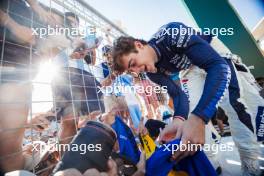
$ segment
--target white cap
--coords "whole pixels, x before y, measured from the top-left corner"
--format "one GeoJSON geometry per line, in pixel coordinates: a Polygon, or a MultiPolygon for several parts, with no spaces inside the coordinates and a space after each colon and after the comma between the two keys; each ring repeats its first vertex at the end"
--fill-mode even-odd
{"type": "Polygon", "coordinates": [[[14,171],[6,173],[5,176],[36,176],[36,175],[28,171],[24,170],[16,170],[18,171],[14,171]]]}

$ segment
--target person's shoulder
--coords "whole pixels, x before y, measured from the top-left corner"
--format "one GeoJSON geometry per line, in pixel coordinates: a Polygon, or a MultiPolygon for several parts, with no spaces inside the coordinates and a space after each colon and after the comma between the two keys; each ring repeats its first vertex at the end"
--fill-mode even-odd
{"type": "Polygon", "coordinates": [[[166,32],[163,30],[173,28],[178,28],[176,29],[187,26],[183,23],[181,22],[169,22],[169,23],[162,25],[159,29],[159,31],[163,31],[166,32]]]}
{"type": "Polygon", "coordinates": [[[160,29],[165,28],[167,28],[177,26],[186,25],[184,23],[180,22],[171,22],[167,23],[161,26],[160,29]]]}
{"type": "Polygon", "coordinates": [[[172,32],[172,30],[179,30],[181,28],[187,26],[184,23],[180,22],[170,22],[166,24],[165,24],[160,27],[156,33],[153,34],[150,40],[150,41],[157,40],[158,40],[167,36],[170,36],[172,32]]]}
{"type": "Polygon", "coordinates": [[[186,26],[184,23],[180,22],[170,22],[166,24],[166,27],[168,28],[177,27],[175,28],[180,28],[182,26],[186,26]]]}

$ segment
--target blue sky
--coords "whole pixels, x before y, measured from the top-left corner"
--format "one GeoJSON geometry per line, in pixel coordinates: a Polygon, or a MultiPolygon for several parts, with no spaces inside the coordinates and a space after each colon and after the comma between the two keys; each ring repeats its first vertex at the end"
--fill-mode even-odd
{"type": "Polygon", "coordinates": [[[169,22],[174,21],[181,21],[189,25],[194,24],[188,14],[180,0],[86,0],[90,5],[96,9],[110,20],[121,20],[123,25],[127,28],[127,33],[135,37],[147,39],[154,33],[155,33],[160,26],[169,22]]]}
{"type": "MultiPolygon", "coordinates": [[[[162,25],[172,21],[180,21],[190,26],[196,25],[192,19],[181,0],[86,0],[87,2],[110,20],[120,20],[127,30],[127,33],[135,37],[146,39],[150,38],[151,35],[156,32],[158,28],[162,25]]],[[[238,12],[246,25],[251,30],[264,15],[264,4],[262,0],[230,0],[231,3],[238,12]]]]}
{"type": "Polygon", "coordinates": [[[252,30],[259,20],[264,17],[264,0],[230,0],[231,3],[235,9],[236,9],[243,21],[247,26],[250,30],[252,30]]]}

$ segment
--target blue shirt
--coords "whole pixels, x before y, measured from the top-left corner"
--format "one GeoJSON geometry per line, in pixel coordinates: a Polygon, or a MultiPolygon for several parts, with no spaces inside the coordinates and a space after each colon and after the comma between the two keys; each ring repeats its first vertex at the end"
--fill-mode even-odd
{"type": "Polygon", "coordinates": [[[102,65],[102,69],[104,78],[107,78],[108,77],[110,73],[110,69],[107,63],[108,62],[102,62],[101,65],[102,65]]]}
{"type": "Polygon", "coordinates": [[[146,162],[146,176],[167,176],[168,174],[173,168],[174,167],[176,171],[183,173],[181,174],[174,174],[177,175],[200,176],[217,176],[217,174],[214,168],[208,159],[203,151],[199,151],[199,150],[193,155],[185,158],[176,163],[175,161],[171,163],[170,159],[172,155],[172,151],[181,144],[179,139],[176,139],[170,142],[157,149],[156,150],[146,162]]]}
{"type": "Polygon", "coordinates": [[[136,144],[135,138],[130,128],[125,124],[121,118],[121,117],[116,116],[115,119],[115,121],[111,126],[115,131],[116,132],[119,145],[119,149],[120,153],[121,154],[127,157],[135,164],[139,161],[140,156],[140,152],[138,149],[137,142],[136,144]]]}
{"type": "Polygon", "coordinates": [[[161,27],[157,33],[152,37],[148,43],[155,51],[158,57],[158,61],[155,65],[158,69],[158,73],[162,74],[166,72],[178,72],[182,70],[187,69],[193,64],[203,69],[208,73],[206,78],[203,92],[198,104],[192,112],[194,114],[204,119],[206,122],[211,119],[216,111],[217,104],[223,95],[226,88],[227,88],[230,72],[229,67],[227,63],[209,44],[207,40],[202,37],[198,34],[196,34],[192,28],[188,27],[181,23],[175,22],[171,22],[161,27]],[[185,32],[187,31],[192,31],[192,34],[185,32]]]}

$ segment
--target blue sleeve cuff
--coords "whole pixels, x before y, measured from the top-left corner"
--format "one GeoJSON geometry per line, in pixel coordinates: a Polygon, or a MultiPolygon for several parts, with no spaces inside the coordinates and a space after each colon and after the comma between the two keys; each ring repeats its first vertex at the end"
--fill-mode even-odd
{"type": "MultiPolygon", "coordinates": [[[[193,114],[197,116],[202,119],[205,123],[206,125],[208,123],[211,118],[212,117],[210,117],[201,111],[197,109],[195,109],[192,111],[192,115],[193,114]]],[[[216,112],[216,109],[215,110],[216,112]]]]}

